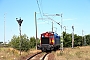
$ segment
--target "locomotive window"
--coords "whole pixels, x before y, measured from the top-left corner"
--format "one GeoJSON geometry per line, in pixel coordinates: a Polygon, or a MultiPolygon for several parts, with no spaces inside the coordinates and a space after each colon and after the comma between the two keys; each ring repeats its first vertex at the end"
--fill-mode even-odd
{"type": "Polygon", "coordinates": [[[49,38],[45,37],[41,38],[41,44],[49,44],[49,38]]]}

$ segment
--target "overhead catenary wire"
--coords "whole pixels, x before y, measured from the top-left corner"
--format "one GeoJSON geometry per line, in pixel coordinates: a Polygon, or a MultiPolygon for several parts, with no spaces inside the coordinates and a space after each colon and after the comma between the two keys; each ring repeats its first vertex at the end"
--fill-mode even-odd
{"type": "MultiPolygon", "coordinates": [[[[40,2],[40,0],[38,1],[38,0],[36,0],[37,1],[38,8],[41,16],[41,18],[43,18],[42,0],[41,0],[41,2],[40,2]],[[39,4],[39,3],[41,3],[39,4]],[[41,8],[40,7],[41,7],[41,8]]],[[[45,20],[42,19],[45,22],[45,20]]]]}
{"type": "Polygon", "coordinates": [[[43,9],[42,0],[41,1],[39,0],[42,13],[43,15],[43,9]]]}
{"type": "Polygon", "coordinates": [[[45,16],[49,19],[58,24],[59,25],[61,24],[57,22],[51,18],[46,15],[43,16],[45,16]]]}
{"type": "MultiPolygon", "coordinates": [[[[41,2],[40,4],[40,2],[40,0],[39,1],[37,0],[36,0],[38,7],[41,17],[42,18],[43,18],[43,14],[42,13],[43,11],[40,7],[40,5],[43,5],[41,3],[42,3],[42,1],[42,0],[41,1],[41,2]]],[[[45,21],[45,20],[42,19],[42,21],[46,22],[45,21]]]]}
{"type": "Polygon", "coordinates": [[[37,2],[38,7],[41,17],[43,18],[40,7],[38,0],[36,0],[37,2]]]}

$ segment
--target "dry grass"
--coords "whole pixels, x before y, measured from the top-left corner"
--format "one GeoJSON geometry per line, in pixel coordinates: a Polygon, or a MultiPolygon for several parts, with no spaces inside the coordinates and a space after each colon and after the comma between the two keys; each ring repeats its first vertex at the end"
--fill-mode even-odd
{"type": "MultiPolygon", "coordinates": [[[[61,51],[59,50],[55,52],[57,53],[53,52],[55,55],[55,60],[90,60],[90,46],[86,46],[82,47],[75,47],[74,49],[70,48],[65,48],[63,52],[59,52],[61,51]]],[[[36,51],[38,50],[32,49],[27,52],[22,52],[22,55],[20,56],[19,51],[12,48],[0,48],[0,60],[20,60],[20,57],[23,56],[25,56],[29,54],[38,52],[41,50],[36,51]]]]}
{"type": "Polygon", "coordinates": [[[2,47],[4,48],[0,48],[0,60],[17,60],[16,56],[17,57],[21,57],[19,55],[19,53],[17,50],[10,48],[6,48],[2,47]]]}
{"type": "Polygon", "coordinates": [[[0,60],[19,60],[21,59],[19,58],[23,56],[25,56],[29,54],[39,52],[41,50],[37,51],[35,49],[31,49],[27,52],[23,52],[22,51],[21,56],[20,55],[20,52],[19,51],[12,48],[7,48],[3,47],[1,48],[0,46],[0,60]]]}
{"type": "Polygon", "coordinates": [[[65,48],[63,52],[59,50],[59,51],[56,52],[55,57],[56,60],[90,60],[90,46],[85,46],[83,47],[76,47],[72,49],[73,48],[65,48]]]}

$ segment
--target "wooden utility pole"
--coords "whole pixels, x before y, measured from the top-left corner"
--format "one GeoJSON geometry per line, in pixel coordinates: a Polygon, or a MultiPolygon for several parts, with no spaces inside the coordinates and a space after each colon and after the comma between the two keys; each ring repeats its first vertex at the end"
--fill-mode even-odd
{"type": "Polygon", "coordinates": [[[35,21],[36,33],[36,51],[37,49],[37,24],[36,15],[36,11],[35,13],[35,21]]]}

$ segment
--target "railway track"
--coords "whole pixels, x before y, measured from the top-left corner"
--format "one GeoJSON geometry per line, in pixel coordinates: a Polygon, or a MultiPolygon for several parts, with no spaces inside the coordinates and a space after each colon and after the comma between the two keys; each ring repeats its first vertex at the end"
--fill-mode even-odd
{"type": "MultiPolygon", "coordinates": [[[[44,52],[39,52],[35,54],[26,59],[27,60],[39,60],[37,59],[32,59],[38,55],[42,54],[44,52]]],[[[39,57],[40,60],[45,60],[46,56],[51,52],[47,52],[42,55],[40,56],[39,57]]]]}
{"type": "Polygon", "coordinates": [[[41,60],[44,60],[45,58],[49,53],[46,53],[41,60]]]}

